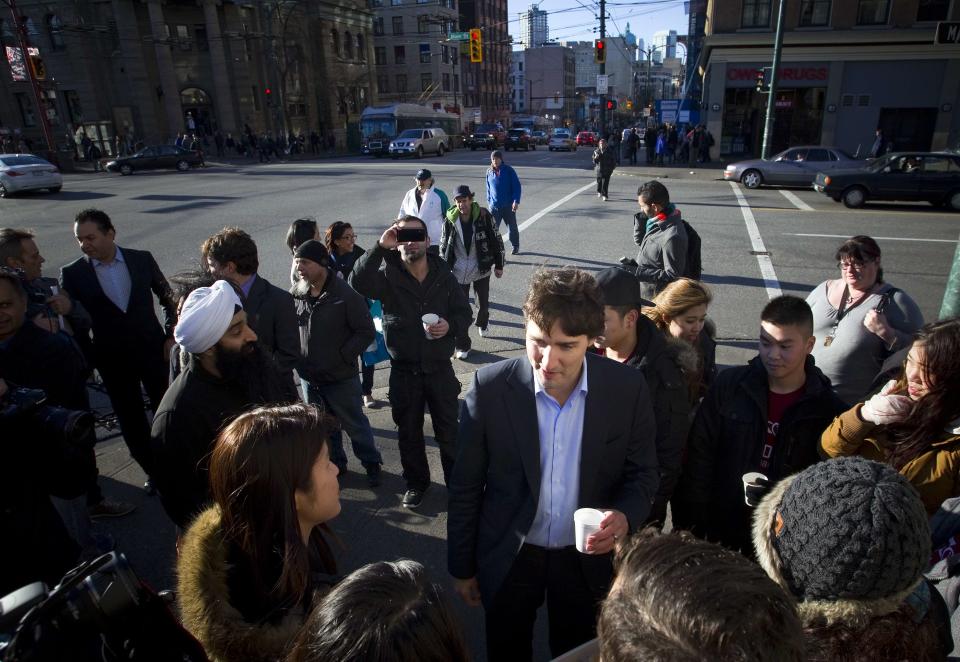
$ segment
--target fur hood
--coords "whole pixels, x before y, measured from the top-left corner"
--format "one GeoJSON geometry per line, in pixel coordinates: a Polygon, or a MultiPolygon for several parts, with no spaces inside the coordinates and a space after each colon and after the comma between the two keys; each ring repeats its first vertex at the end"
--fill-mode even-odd
{"type": "Polygon", "coordinates": [[[681,370],[686,374],[698,374],[700,369],[700,358],[694,346],[684,340],[665,334],[667,347],[666,352],[681,370]]]}
{"type": "Polygon", "coordinates": [[[892,613],[898,610],[905,600],[917,589],[922,577],[905,590],[880,599],[860,600],[849,598],[839,598],[835,600],[811,600],[801,601],[786,579],[782,563],[773,544],[771,533],[776,524],[780,505],[786,492],[796,478],[795,474],[782,480],[771,489],[758,506],[753,519],[753,539],[757,560],[769,576],[798,601],[798,613],[805,628],[815,624],[833,625],[842,623],[854,629],[862,629],[875,617],[892,613]]]}
{"type": "Polygon", "coordinates": [[[183,537],[178,562],[178,602],[184,627],[201,642],[212,662],[236,662],[268,661],[282,659],[306,617],[300,608],[292,609],[278,625],[248,623],[230,602],[227,578],[227,545],[224,539],[218,507],[211,507],[199,515],[183,537]]]}

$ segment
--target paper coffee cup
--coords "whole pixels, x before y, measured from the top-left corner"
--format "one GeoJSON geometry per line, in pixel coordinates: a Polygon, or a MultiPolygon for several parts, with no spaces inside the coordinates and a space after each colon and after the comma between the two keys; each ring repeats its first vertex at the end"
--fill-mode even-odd
{"type": "Polygon", "coordinates": [[[591,508],[582,508],[575,511],[574,515],[575,533],[575,544],[578,551],[582,553],[589,553],[586,548],[586,538],[600,530],[600,523],[603,519],[604,515],[601,511],[591,508]]]}
{"type": "Polygon", "coordinates": [[[429,313],[422,316],[422,321],[425,334],[428,339],[432,340],[433,338],[429,332],[428,327],[435,324],[439,321],[439,316],[433,313],[429,313]]]}
{"type": "Polygon", "coordinates": [[[749,506],[753,506],[746,493],[747,486],[760,486],[760,480],[769,480],[766,475],[759,472],[751,472],[749,473],[743,474],[742,478],[744,489],[744,496],[745,504],[749,506]]]}

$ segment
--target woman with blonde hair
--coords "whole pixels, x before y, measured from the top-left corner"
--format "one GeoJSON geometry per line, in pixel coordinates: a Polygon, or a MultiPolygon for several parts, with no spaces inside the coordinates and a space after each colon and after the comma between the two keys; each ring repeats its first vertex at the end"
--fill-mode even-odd
{"type": "Polygon", "coordinates": [[[715,328],[712,322],[707,319],[707,311],[712,299],[712,293],[702,282],[687,278],[680,278],[670,284],[653,299],[655,307],[642,309],[644,313],[666,336],[687,342],[696,348],[700,358],[697,373],[688,375],[691,382],[691,390],[695,402],[699,400],[710,386],[716,374],[716,355],[715,328]]]}

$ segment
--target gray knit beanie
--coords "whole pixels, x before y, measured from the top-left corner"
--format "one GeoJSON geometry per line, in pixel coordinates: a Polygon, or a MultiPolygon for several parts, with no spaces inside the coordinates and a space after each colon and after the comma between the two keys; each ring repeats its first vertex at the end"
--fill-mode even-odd
{"type": "Polygon", "coordinates": [[[875,613],[891,611],[915,588],[930,557],[931,547],[927,514],[917,491],[906,479],[890,466],[856,457],[821,462],[778,484],[758,507],[754,523],[754,538],[758,559],[770,575],[788,589],[800,602],[827,601],[855,601],[875,613]]]}

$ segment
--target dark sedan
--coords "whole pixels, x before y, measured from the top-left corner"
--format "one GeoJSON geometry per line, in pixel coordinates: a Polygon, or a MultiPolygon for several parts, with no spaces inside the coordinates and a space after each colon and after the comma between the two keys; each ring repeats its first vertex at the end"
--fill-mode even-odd
{"type": "Polygon", "coordinates": [[[203,161],[202,157],[198,151],[187,149],[173,145],[159,145],[146,147],[130,156],[118,158],[107,163],[106,167],[108,171],[119,172],[124,175],[129,175],[136,171],[145,170],[174,168],[179,171],[187,171],[192,167],[199,166],[203,161]]]}
{"type": "Polygon", "coordinates": [[[529,130],[520,128],[510,129],[507,133],[505,148],[508,152],[511,148],[516,151],[522,148],[526,151],[532,149],[536,150],[536,144],[530,134],[529,130]]]}
{"type": "Polygon", "coordinates": [[[960,155],[947,152],[901,152],[888,154],[870,163],[866,168],[854,170],[837,170],[817,173],[813,188],[850,208],[858,208],[870,200],[901,201],[926,201],[936,206],[947,206],[956,211],[960,211],[960,155]]]}

